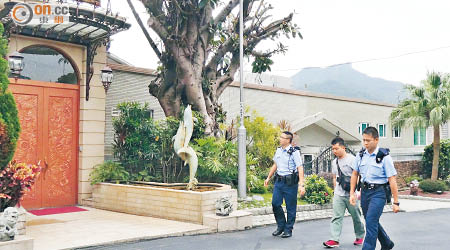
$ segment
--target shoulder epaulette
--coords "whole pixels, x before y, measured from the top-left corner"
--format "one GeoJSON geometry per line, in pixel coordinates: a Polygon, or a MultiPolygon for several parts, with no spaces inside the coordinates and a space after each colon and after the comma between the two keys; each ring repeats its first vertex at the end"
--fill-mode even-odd
{"type": "Polygon", "coordinates": [[[286,152],[290,155],[294,154],[292,153],[298,150],[300,151],[300,147],[298,146],[291,146],[291,148],[286,152]]]}
{"type": "Polygon", "coordinates": [[[382,162],[383,158],[388,155],[389,155],[390,151],[390,149],[388,148],[379,148],[378,152],[376,156],[376,163],[378,163],[382,162]]]}
{"type": "Polygon", "coordinates": [[[360,149],[359,154],[360,158],[362,158],[365,150],[364,146],[362,149],[361,147],[361,151],[360,149]]]}

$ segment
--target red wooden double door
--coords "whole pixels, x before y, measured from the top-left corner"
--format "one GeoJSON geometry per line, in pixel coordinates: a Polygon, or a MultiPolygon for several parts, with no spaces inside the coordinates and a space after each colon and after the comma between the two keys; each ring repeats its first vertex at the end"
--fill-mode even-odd
{"type": "MultiPolygon", "coordinates": [[[[8,86],[13,93],[17,105],[21,127],[21,131],[14,158],[21,162],[36,164],[40,161],[42,171],[32,190],[27,193],[21,203],[27,209],[34,208],[53,207],[77,204],[78,140],[78,134],[79,86],[74,85],[50,83],[19,79],[16,83],[8,86]]],[[[11,83],[15,83],[15,79],[10,79],[11,83]]]]}

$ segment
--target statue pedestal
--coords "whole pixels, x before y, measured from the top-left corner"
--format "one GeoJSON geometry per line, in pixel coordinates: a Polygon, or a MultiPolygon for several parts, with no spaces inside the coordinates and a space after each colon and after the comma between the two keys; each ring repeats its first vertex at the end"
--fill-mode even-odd
{"type": "Polygon", "coordinates": [[[239,230],[243,230],[251,228],[253,223],[252,218],[252,214],[249,212],[238,210],[231,213],[227,216],[219,216],[215,214],[203,214],[203,225],[207,226],[212,228],[218,232],[231,231],[239,230]]]}
{"type": "Polygon", "coordinates": [[[0,242],[0,250],[33,250],[33,239],[29,237],[20,235],[15,237],[17,238],[16,239],[9,241],[0,242]]]}

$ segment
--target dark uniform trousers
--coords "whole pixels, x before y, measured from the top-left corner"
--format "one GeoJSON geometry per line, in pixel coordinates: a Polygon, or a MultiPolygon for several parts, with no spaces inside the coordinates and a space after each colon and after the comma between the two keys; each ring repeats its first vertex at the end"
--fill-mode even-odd
{"type": "Polygon", "coordinates": [[[273,191],[272,201],[272,205],[274,214],[278,229],[287,232],[292,232],[293,226],[295,222],[296,217],[297,197],[298,188],[298,184],[289,185],[284,182],[286,181],[280,180],[276,180],[273,191]],[[287,217],[287,221],[282,207],[283,199],[285,200],[286,205],[287,217]]]}
{"type": "Polygon", "coordinates": [[[379,186],[372,189],[363,188],[361,198],[361,206],[366,223],[366,234],[362,250],[374,250],[376,246],[377,237],[382,247],[389,247],[392,243],[389,237],[379,222],[380,217],[383,211],[384,206],[386,203],[386,193],[383,186],[379,186]]]}

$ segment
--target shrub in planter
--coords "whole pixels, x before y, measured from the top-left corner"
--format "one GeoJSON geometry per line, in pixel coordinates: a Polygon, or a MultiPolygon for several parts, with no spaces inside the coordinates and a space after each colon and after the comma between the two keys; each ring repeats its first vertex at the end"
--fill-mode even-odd
{"type": "Polygon", "coordinates": [[[447,186],[444,181],[437,180],[435,181],[428,179],[427,179],[420,182],[419,187],[425,192],[429,192],[444,191],[448,189],[447,186]]]}
{"type": "Polygon", "coordinates": [[[197,154],[198,158],[197,179],[201,182],[214,182],[234,185],[233,180],[237,180],[238,171],[237,160],[238,154],[236,145],[229,141],[212,137],[205,137],[203,138],[195,139],[192,145],[197,154]]]}
{"type": "Polygon", "coordinates": [[[129,174],[121,164],[115,162],[109,161],[105,161],[107,162],[94,166],[94,170],[90,173],[90,181],[92,185],[102,182],[114,182],[127,181],[129,178],[129,174]]]}
{"type": "Polygon", "coordinates": [[[40,173],[41,169],[40,165],[35,165],[22,163],[18,163],[13,161],[8,164],[8,166],[0,172],[0,211],[3,211],[5,208],[15,206],[20,200],[26,191],[32,187],[40,173]]]}
{"type": "Polygon", "coordinates": [[[305,182],[306,183],[305,187],[306,193],[304,198],[308,203],[321,205],[326,204],[331,202],[333,194],[333,190],[329,187],[327,182],[325,179],[314,174],[308,177],[306,177],[305,182]]]}
{"type": "Polygon", "coordinates": [[[139,172],[146,170],[150,170],[151,175],[155,175],[155,166],[159,165],[158,161],[160,157],[160,153],[161,149],[159,140],[160,136],[160,132],[153,121],[148,104],[141,105],[139,102],[124,102],[117,105],[121,115],[113,120],[113,124],[115,135],[113,146],[114,157],[121,163],[130,174],[133,179],[139,176],[139,172]]]}

